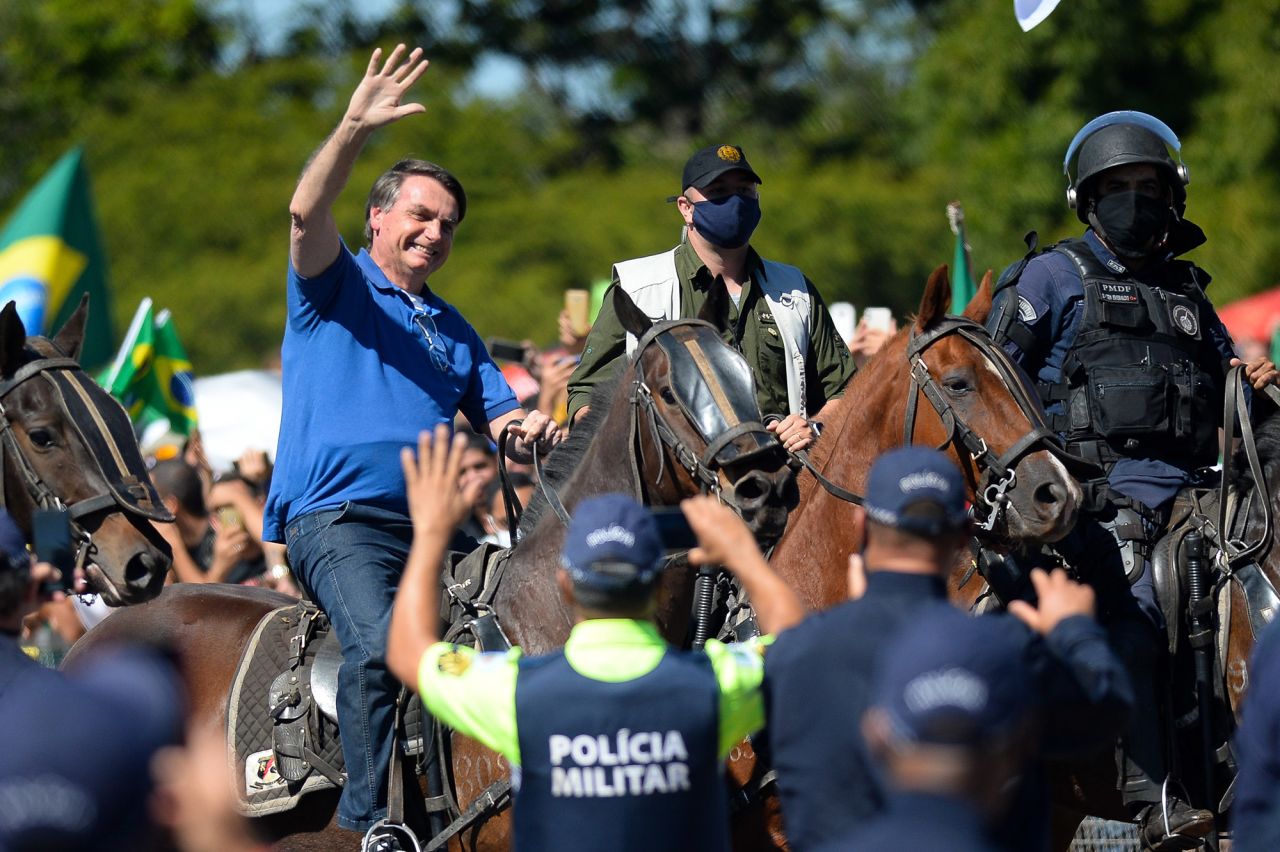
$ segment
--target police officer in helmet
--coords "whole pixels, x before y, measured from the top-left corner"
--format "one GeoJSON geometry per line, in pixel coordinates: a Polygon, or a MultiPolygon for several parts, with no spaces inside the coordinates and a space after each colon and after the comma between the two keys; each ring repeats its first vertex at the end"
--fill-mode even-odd
{"type": "MultiPolygon", "coordinates": [[[[1121,747],[1122,794],[1142,827],[1144,844],[1158,850],[1193,848],[1212,829],[1213,815],[1175,797],[1160,796],[1169,771],[1166,756],[1167,719],[1161,719],[1158,685],[1152,673],[1162,670],[1165,627],[1148,561],[1151,546],[1163,530],[1174,495],[1194,480],[1197,470],[1216,463],[1226,370],[1239,363],[1229,335],[1205,292],[1211,276],[1180,256],[1207,241],[1202,230],[1184,217],[1189,179],[1177,136],[1159,118],[1126,110],[1100,116],[1080,129],[1064,157],[1069,203],[1088,230],[1013,265],[1001,276],[989,325],[997,339],[1034,379],[1052,424],[1071,451],[1098,465],[1101,474],[1086,485],[1090,505],[1074,532],[1055,547],[1098,590],[1102,616],[1114,645],[1132,672],[1139,708],[1121,747]]],[[[1246,363],[1246,374],[1255,389],[1277,382],[1276,365],[1261,356],[1246,363]]]]}

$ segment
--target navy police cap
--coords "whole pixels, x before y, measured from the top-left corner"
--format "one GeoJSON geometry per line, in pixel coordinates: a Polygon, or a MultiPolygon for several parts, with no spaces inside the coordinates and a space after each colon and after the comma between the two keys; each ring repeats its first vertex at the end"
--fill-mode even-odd
{"type": "Polygon", "coordinates": [[[935,535],[960,529],[968,519],[965,485],[958,469],[947,456],[932,448],[909,446],[886,452],[875,461],[869,474],[865,504],[868,516],[875,522],[921,535],[935,535]]]}
{"type": "Polygon", "coordinates": [[[1026,634],[1005,617],[993,616],[972,617],[943,602],[923,610],[908,628],[894,638],[880,660],[873,703],[886,712],[896,739],[926,744],[978,747],[1016,729],[1035,707],[1034,677],[1026,658],[1026,634]]]}
{"type": "Polygon", "coordinates": [[[656,524],[649,510],[630,496],[618,492],[589,498],[577,506],[571,519],[562,552],[562,561],[575,583],[606,591],[617,590],[652,581],[660,571],[664,552],[656,524]]]}

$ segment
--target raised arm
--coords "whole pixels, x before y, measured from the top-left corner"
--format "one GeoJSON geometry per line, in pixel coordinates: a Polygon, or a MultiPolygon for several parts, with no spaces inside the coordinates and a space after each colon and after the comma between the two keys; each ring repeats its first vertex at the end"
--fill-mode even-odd
{"type": "Polygon", "coordinates": [[[438,641],[439,571],[449,540],[457,526],[470,510],[482,486],[478,480],[459,488],[461,461],[467,446],[466,438],[460,434],[450,441],[448,427],[440,424],[432,437],[425,432],[420,434],[417,458],[407,447],[401,453],[410,513],[413,525],[413,541],[391,613],[387,650],[388,669],[407,686],[418,692],[418,668],[425,651],[438,641]]]}
{"type": "Polygon", "coordinates": [[[403,95],[422,75],[428,66],[420,48],[415,48],[404,62],[400,61],[407,48],[400,43],[385,62],[381,63],[382,49],[374,50],[364,76],[354,92],[343,118],[305,167],[290,204],[291,228],[290,258],[295,271],[304,278],[318,275],[332,264],[339,251],[340,239],[332,208],[348,180],[358,154],[373,131],[406,116],[426,111],[422,104],[402,102],[403,95]]]}

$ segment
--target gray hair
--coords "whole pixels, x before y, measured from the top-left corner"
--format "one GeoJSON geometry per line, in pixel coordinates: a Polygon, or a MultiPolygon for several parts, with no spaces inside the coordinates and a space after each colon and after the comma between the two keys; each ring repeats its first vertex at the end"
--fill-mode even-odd
{"type": "Polygon", "coordinates": [[[366,203],[364,235],[367,243],[372,242],[372,230],[369,219],[373,207],[385,210],[393,206],[397,201],[402,184],[406,177],[413,175],[428,177],[437,181],[452,195],[458,207],[458,223],[465,217],[467,203],[465,192],[459,180],[450,172],[440,165],[425,160],[406,158],[396,163],[378,178],[371,189],[366,203]]]}

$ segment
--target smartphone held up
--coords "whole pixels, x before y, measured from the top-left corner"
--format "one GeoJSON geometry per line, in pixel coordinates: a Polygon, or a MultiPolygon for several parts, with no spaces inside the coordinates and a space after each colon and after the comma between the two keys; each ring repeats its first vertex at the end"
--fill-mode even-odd
{"type": "Polygon", "coordinates": [[[32,531],[33,547],[37,561],[48,563],[58,570],[60,578],[43,583],[42,591],[48,594],[55,592],[71,592],[74,586],[75,548],[72,535],[69,512],[64,509],[37,509],[32,516],[32,531]]]}

